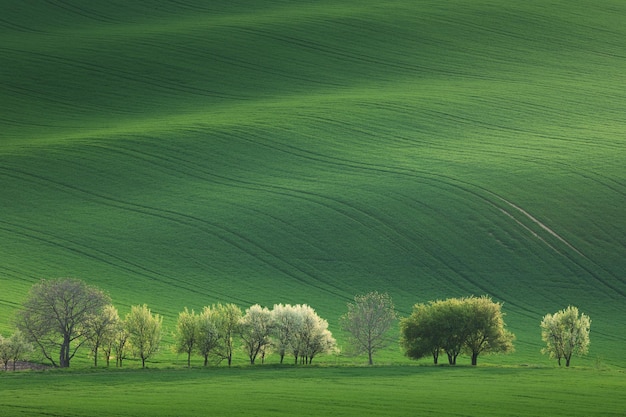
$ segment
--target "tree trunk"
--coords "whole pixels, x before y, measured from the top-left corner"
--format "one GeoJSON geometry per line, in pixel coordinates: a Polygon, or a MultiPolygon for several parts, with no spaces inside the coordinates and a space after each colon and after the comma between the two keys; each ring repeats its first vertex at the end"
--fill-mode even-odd
{"type": "Polygon", "coordinates": [[[142,359],[142,368],[145,368],[145,359],[144,357],[140,358],[142,359]]]}
{"type": "Polygon", "coordinates": [[[204,355],[204,366],[205,368],[208,364],[208,354],[204,355]]]}
{"type": "Polygon", "coordinates": [[[65,334],[63,342],[61,346],[59,358],[59,367],[64,368],[69,367],[69,358],[70,342],[69,337],[65,334]]]}
{"type": "Polygon", "coordinates": [[[480,353],[474,352],[472,353],[471,364],[472,366],[476,366],[477,364],[477,358],[479,354],[480,353]]]}
{"type": "Polygon", "coordinates": [[[188,356],[187,363],[188,368],[190,368],[190,364],[191,352],[188,352],[188,356]]]}
{"type": "Polygon", "coordinates": [[[98,347],[95,347],[94,352],[94,367],[95,367],[99,366],[97,365],[98,359],[98,347]]]}
{"type": "Polygon", "coordinates": [[[373,361],[371,349],[368,353],[368,355],[369,365],[373,365],[373,361]]]}

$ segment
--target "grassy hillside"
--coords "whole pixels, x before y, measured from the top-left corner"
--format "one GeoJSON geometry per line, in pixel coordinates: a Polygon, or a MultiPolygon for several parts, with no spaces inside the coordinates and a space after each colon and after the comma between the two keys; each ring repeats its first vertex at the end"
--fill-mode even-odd
{"type": "Polygon", "coordinates": [[[353,295],[371,290],[389,291],[403,315],[409,313],[412,303],[453,296],[488,294],[505,304],[508,325],[518,337],[515,362],[541,362],[538,324],[542,315],[575,304],[593,319],[591,361],[598,358],[619,366],[626,337],[626,215],[626,103],[625,4],[621,1],[529,1],[518,4],[501,1],[242,1],[110,1],[106,2],[1,0],[0,48],[0,331],[11,331],[11,317],[33,283],[42,278],[73,276],[105,288],[123,313],[132,304],[146,303],[171,325],[179,311],[220,301],[240,304],[309,303],[336,328],[336,321],[353,295]]]}

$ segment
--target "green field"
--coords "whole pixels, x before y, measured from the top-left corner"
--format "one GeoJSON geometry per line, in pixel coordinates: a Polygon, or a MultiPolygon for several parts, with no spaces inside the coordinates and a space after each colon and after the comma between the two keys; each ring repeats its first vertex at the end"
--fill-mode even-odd
{"type": "Polygon", "coordinates": [[[592,370],[470,367],[449,368],[404,366],[400,367],[327,367],[277,369],[269,367],[208,370],[153,370],[149,371],[33,374],[16,374],[0,379],[6,385],[0,392],[0,409],[12,416],[194,416],[201,415],[224,416],[325,416],[397,416],[418,415],[441,416],[604,416],[623,416],[626,400],[623,394],[626,384],[623,371],[600,371],[592,370]],[[53,387],[41,390],[47,383],[53,387]]]}
{"type": "MultiPolygon", "coordinates": [[[[78,277],[107,291],[123,316],[133,304],[145,304],[164,317],[168,344],[178,311],[229,301],[241,306],[308,303],[327,321],[342,346],[338,319],[353,296],[373,290],[389,292],[402,316],[410,314],[412,304],[440,298],[487,294],[504,305],[508,327],[517,337],[514,355],[479,358],[479,365],[506,367],[459,371],[463,379],[486,375],[485,389],[499,388],[503,394],[490,405],[494,411],[508,394],[502,382],[515,384],[518,405],[540,404],[517,414],[552,415],[550,397],[539,392],[561,378],[552,361],[541,355],[540,321],[542,316],[574,304],[592,318],[590,355],[571,363],[582,368],[566,375],[569,386],[580,390],[562,397],[580,416],[607,403],[607,416],[625,408],[622,400],[602,394],[605,374],[590,368],[611,369],[606,383],[622,386],[626,337],[626,73],[626,5],[622,0],[525,1],[322,0],[318,1],[251,0],[239,1],[162,0],[89,2],[74,0],[36,1],[0,0],[0,333],[13,332],[12,318],[32,284],[43,278],[78,277]]],[[[369,385],[401,395],[438,384],[455,384],[464,399],[446,414],[447,396],[423,403],[426,411],[441,403],[442,415],[479,415],[481,400],[449,370],[410,367],[396,345],[379,357],[390,369],[317,369],[306,371],[218,373],[226,385],[238,386],[249,375],[288,386],[301,377],[310,383],[325,376],[351,391],[311,405],[311,415],[352,413],[358,397],[370,398],[369,385]],[[359,385],[345,376],[357,373],[359,385]]],[[[154,374],[159,390],[170,390],[169,375],[199,391],[214,383],[209,372],[155,371],[151,373],[96,373],[79,377],[86,394],[68,399],[79,416],[92,405],[98,380],[135,379],[141,391],[154,374]]],[[[63,381],[65,373],[0,375],[2,407],[8,406],[4,386],[17,383],[32,411],[47,401],[33,399],[50,383],[63,381]]],[[[165,349],[151,366],[176,368],[185,361],[165,349]]],[[[400,404],[420,408],[423,398],[390,399],[379,410],[400,404]]],[[[321,364],[360,363],[360,359],[320,357],[321,364]]],[[[305,389],[281,397],[283,402],[308,397],[305,389]]],[[[182,407],[186,391],[180,390],[167,405],[182,407]]],[[[289,414],[285,404],[263,410],[289,414]]],[[[86,368],[90,360],[84,356],[72,363],[86,368]]],[[[112,404],[104,394],[100,406],[112,404]]]]}

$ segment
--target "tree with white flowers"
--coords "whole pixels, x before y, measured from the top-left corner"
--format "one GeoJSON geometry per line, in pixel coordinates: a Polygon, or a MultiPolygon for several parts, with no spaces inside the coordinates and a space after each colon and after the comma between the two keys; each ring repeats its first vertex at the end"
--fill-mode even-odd
{"type": "Polygon", "coordinates": [[[299,326],[295,328],[294,337],[291,346],[291,351],[297,364],[299,359],[301,364],[309,364],[313,362],[314,357],[320,354],[337,352],[336,342],[328,328],[328,322],[317,315],[313,308],[305,304],[294,306],[297,313],[301,318],[299,321],[299,326]]]}
{"type": "Polygon", "coordinates": [[[590,342],[589,334],[591,321],[589,317],[583,313],[579,313],[578,307],[569,306],[565,309],[561,310],[554,314],[546,314],[543,318],[541,323],[542,339],[546,343],[546,347],[542,349],[542,353],[547,354],[552,358],[556,358],[560,367],[561,365],[561,359],[565,359],[566,367],[569,367],[571,358],[574,354],[581,356],[587,353],[590,342]]]}
{"type": "Polygon", "coordinates": [[[270,343],[270,337],[272,329],[272,313],[268,308],[255,304],[247,309],[240,321],[239,326],[239,330],[244,349],[248,355],[251,364],[254,364],[256,359],[260,353],[262,357],[270,343]]]}
{"type": "Polygon", "coordinates": [[[302,317],[294,306],[290,305],[276,304],[271,311],[273,327],[272,332],[272,344],[274,348],[278,353],[280,357],[280,363],[282,364],[285,356],[291,349],[292,345],[295,343],[296,331],[301,325],[302,317]]]}

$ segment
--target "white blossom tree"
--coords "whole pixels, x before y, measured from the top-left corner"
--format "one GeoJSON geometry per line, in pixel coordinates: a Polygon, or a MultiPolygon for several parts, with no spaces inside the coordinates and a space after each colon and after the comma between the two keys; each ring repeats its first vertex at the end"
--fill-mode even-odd
{"type": "Polygon", "coordinates": [[[566,360],[566,367],[569,367],[571,358],[574,354],[581,356],[587,353],[590,342],[589,334],[591,321],[589,317],[583,313],[579,313],[578,307],[569,306],[565,309],[561,310],[554,314],[546,314],[541,321],[542,339],[546,343],[546,347],[542,349],[542,353],[547,354],[552,358],[556,358],[560,367],[562,358],[566,360]]]}
{"type": "Polygon", "coordinates": [[[313,308],[305,304],[295,306],[296,313],[300,316],[299,325],[295,330],[293,341],[291,345],[291,351],[297,364],[299,358],[301,363],[306,364],[312,363],[313,358],[319,354],[332,353],[337,351],[336,342],[328,328],[328,322],[318,316],[313,308]]]}
{"type": "Polygon", "coordinates": [[[239,330],[243,343],[243,347],[248,355],[251,364],[254,364],[256,359],[259,354],[263,355],[267,347],[270,343],[270,336],[272,329],[272,314],[270,310],[257,304],[246,309],[245,313],[240,320],[239,326],[239,330]]]}
{"type": "Polygon", "coordinates": [[[271,311],[273,327],[272,334],[272,344],[280,357],[280,362],[282,365],[286,353],[292,350],[292,346],[295,342],[296,335],[296,331],[301,325],[302,317],[294,306],[290,305],[276,304],[271,311]]]}

